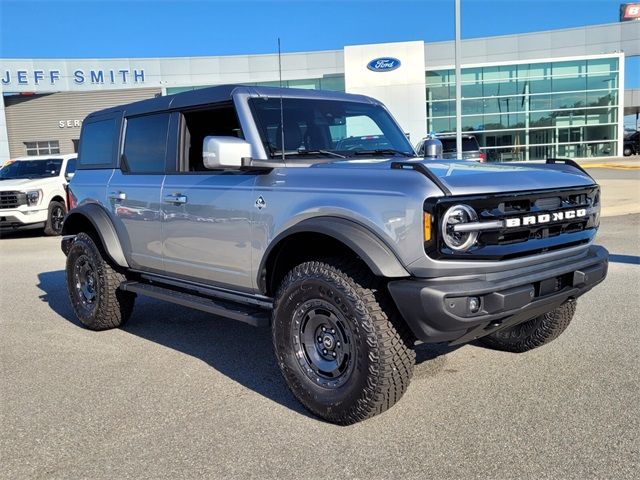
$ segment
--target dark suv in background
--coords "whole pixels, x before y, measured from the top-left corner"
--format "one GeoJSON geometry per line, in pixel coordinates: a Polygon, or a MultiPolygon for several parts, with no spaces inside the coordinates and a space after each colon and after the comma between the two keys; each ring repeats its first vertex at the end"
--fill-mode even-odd
{"type": "Polygon", "coordinates": [[[628,156],[640,154],[640,131],[636,131],[625,135],[623,147],[623,155],[628,156]]]}
{"type": "MultiPolygon", "coordinates": [[[[480,148],[477,140],[474,135],[466,134],[462,134],[462,155],[460,158],[456,152],[456,135],[437,135],[437,138],[442,142],[443,148],[443,153],[442,157],[445,159],[460,159],[476,161],[484,163],[486,158],[484,153],[480,151],[480,148]]],[[[424,142],[428,139],[425,136],[416,146],[416,150],[419,156],[424,156],[424,142]]]]}

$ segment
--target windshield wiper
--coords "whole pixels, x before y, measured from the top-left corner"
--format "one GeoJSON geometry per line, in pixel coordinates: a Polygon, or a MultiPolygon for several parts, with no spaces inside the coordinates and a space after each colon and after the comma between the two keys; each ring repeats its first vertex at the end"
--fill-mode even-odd
{"type": "Polygon", "coordinates": [[[398,150],[392,149],[373,149],[371,150],[358,150],[353,152],[353,155],[374,155],[378,154],[385,155],[401,155],[405,157],[409,157],[413,158],[415,155],[410,153],[398,150]]]}
{"type": "MultiPolygon", "coordinates": [[[[331,151],[325,150],[299,150],[295,151],[284,151],[285,156],[292,155],[298,155],[302,156],[307,155],[325,155],[340,158],[346,158],[346,156],[331,151]]],[[[276,157],[282,155],[282,151],[275,151],[271,154],[276,157]]]]}

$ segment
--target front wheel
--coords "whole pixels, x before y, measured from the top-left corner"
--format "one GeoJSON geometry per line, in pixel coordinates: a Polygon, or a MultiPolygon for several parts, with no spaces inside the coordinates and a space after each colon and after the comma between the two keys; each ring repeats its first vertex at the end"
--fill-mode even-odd
{"type": "Polygon", "coordinates": [[[573,317],[576,306],[576,300],[569,300],[559,307],[545,314],[514,326],[493,333],[479,339],[480,343],[490,348],[505,351],[520,353],[545,345],[558,337],[569,325],[573,317]]]}
{"type": "Polygon", "coordinates": [[[66,279],[69,296],[76,315],[82,324],[91,330],[102,330],[119,327],[131,316],[136,295],[119,289],[120,284],[125,280],[125,276],[114,269],[105,258],[105,254],[89,235],[80,232],[75,238],[69,250],[66,265],[66,279]]]}
{"type": "Polygon", "coordinates": [[[51,201],[48,208],[48,214],[44,229],[44,233],[49,236],[59,236],[62,232],[63,222],[66,212],[66,208],[64,203],[57,201],[51,201]]]}
{"type": "Polygon", "coordinates": [[[327,421],[339,424],[351,424],[368,418],[388,409],[400,399],[408,387],[415,362],[415,353],[411,347],[411,336],[385,291],[366,267],[358,262],[347,260],[312,261],[301,264],[289,272],[279,289],[276,298],[273,321],[273,343],[279,366],[291,391],[308,410],[327,421]]]}

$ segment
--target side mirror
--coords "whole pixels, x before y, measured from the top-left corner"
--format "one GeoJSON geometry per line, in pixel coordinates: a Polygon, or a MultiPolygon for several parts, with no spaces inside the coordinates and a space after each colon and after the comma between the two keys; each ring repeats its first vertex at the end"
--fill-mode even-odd
{"type": "Polygon", "coordinates": [[[66,182],[70,182],[73,177],[74,177],[75,173],[76,172],[70,172],[65,175],[66,182]]]}
{"type": "Polygon", "coordinates": [[[242,158],[249,158],[252,154],[251,144],[244,140],[235,137],[227,136],[206,136],[203,142],[203,163],[206,169],[240,169],[242,166],[242,158]]]}

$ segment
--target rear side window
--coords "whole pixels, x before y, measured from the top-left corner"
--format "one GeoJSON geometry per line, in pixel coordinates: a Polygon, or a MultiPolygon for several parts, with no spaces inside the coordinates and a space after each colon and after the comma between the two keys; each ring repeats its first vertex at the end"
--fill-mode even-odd
{"type": "Polygon", "coordinates": [[[98,166],[106,167],[114,165],[114,137],[116,130],[116,119],[110,119],[92,122],[84,124],[81,135],[78,159],[80,166],[85,166],[89,167],[98,166]]]}
{"type": "Polygon", "coordinates": [[[130,118],[127,120],[124,145],[124,159],[129,173],[164,173],[167,147],[167,139],[170,115],[167,113],[130,118]]]}

